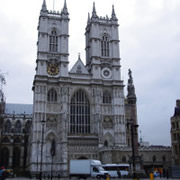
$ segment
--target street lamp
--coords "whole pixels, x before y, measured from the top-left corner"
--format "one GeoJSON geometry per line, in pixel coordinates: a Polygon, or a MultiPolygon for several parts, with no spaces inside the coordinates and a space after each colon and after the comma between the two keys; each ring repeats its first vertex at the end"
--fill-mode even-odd
{"type": "Polygon", "coordinates": [[[38,138],[37,143],[37,179],[40,179],[38,177],[39,173],[39,169],[38,166],[39,164],[38,165],[39,162],[38,155],[39,157],[39,144],[40,142],[38,138]]]}
{"type": "Polygon", "coordinates": [[[53,176],[53,157],[54,157],[56,153],[55,141],[53,138],[50,151],[52,159],[51,168],[51,180],[52,180],[53,176]]]}
{"type": "Polygon", "coordinates": [[[42,171],[43,157],[43,150],[44,136],[44,128],[45,122],[44,118],[41,122],[42,126],[42,131],[41,144],[41,155],[40,168],[40,178],[38,179],[42,180],[42,171]]]}

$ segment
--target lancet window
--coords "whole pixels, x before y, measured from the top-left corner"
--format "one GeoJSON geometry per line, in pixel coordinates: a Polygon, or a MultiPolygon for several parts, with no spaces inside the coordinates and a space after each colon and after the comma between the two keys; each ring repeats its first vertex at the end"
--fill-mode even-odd
{"type": "Polygon", "coordinates": [[[107,90],[106,89],[103,93],[103,103],[104,103],[110,104],[111,102],[111,98],[112,100],[111,95],[111,93],[107,90]]]}
{"type": "Polygon", "coordinates": [[[3,166],[8,167],[9,163],[9,149],[6,147],[2,147],[4,148],[0,149],[0,165],[3,166]]]}
{"type": "Polygon", "coordinates": [[[78,90],[73,96],[71,100],[70,109],[70,127],[69,129],[70,133],[81,134],[85,134],[90,133],[90,104],[87,96],[83,90],[78,90]]]}
{"type": "Polygon", "coordinates": [[[4,130],[5,133],[11,133],[11,123],[8,119],[5,123],[4,130]]]}
{"type": "Polygon", "coordinates": [[[21,122],[18,120],[15,125],[15,133],[21,133],[21,122]]]}
{"type": "Polygon", "coordinates": [[[102,37],[101,42],[101,56],[108,57],[109,57],[109,39],[107,35],[108,34],[104,34],[102,37]]]}
{"type": "Polygon", "coordinates": [[[56,30],[57,29],[53,29],[50,35],[49,42],[49,51],[52,52],[57,52],[58,50],[58,38],[56,30]]]}
{"type": "Polygon", "coordinates": [[[50,89],[48,92],[48,97],[47,95],[48,102],[57,102],[57,93],[54,89],[50,89]]]}

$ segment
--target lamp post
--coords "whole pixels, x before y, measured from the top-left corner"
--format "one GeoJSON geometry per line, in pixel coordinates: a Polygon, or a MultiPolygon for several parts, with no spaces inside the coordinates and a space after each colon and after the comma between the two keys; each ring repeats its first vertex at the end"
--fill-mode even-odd
{"type": "Polygon", "coordinates": [[[40,164],[40,178],[38,179],[42,180],[42,171],[43,157],[43,150],[44,136],[44,128],[45,122],[44,118],[41,122],[42,126],[42,131],[41,144],[41,157],[40,161],[41,159],[40,164]]]}
{"type": "Polygon", "coordinates": [[[55,144],[55,140],[53,138],[50,151],[52,159],[51,168],[51,180],[53,179],[53,157],[55,156],[56,150],[55,144]]]}
{"type": "Polygon", "coordinates": [[[37,143],[37,179],[40,179],[38,177],[39,173],[39,169],[38,166],[39,164],[38,165],[39,162],[38,155],[39,157],[39,144],[40,142],[38,138],[37,143]]]}

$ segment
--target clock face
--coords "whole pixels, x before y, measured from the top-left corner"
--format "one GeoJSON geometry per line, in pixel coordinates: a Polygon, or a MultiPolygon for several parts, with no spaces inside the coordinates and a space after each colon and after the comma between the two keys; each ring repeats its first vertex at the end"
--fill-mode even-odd
{"type": "Polygon", "coordinates": [[[112,74],[110,69],[108,68],[104,68],[102,71],[102,77],[106,79],[107,79],[111,78],[112,74]]]}
{"type": "Polygon", "coordinates": [[[53,75],[53,76],[58,74],[59,72],[59,68],[57,64],[49,64],[47,68],[47,71],[49,75],[53,75]]]}

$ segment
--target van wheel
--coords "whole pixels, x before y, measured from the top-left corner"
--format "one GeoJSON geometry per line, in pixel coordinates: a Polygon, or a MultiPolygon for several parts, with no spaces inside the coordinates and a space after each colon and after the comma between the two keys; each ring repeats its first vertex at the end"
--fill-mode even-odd
{"type": "Polygon", "coordinates": [[[99,175],[97,175],[96,178],[99,179],[102,177],[99,175]]]}

